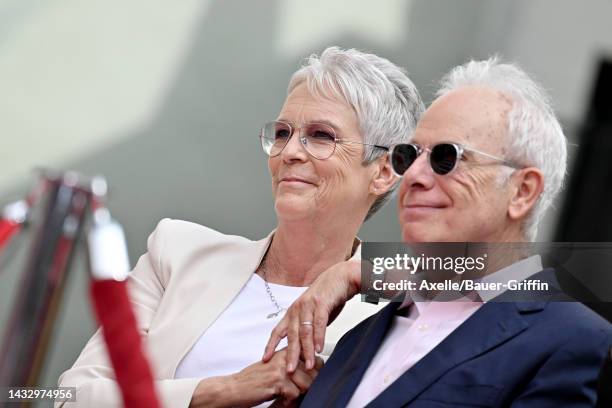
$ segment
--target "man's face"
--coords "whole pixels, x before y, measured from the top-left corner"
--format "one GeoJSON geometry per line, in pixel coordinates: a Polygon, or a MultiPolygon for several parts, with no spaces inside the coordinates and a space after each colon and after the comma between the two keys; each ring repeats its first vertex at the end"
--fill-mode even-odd
{"type": "MultiPolygon", "coordinates": [[[[428,152],[424,151],[403,175],[399,192],[399,217],[403,240],[407,242],[490,242],[509,240],[510,220],[507,213],[512,187],[501,183],[502,173],[509,171],[497,162],[481,155],[465,152],[454,171],[446,175],[438,175],[431,169],[428,152]]],[[[506,158],[507,114],[511,108],[511,101],[498,91],[481,87],[463,87],[437,99],[424,114],[416,129],[413,142],[424,148],[430,148],[438,143],[451,142],[502,158],[506,158]]]]}

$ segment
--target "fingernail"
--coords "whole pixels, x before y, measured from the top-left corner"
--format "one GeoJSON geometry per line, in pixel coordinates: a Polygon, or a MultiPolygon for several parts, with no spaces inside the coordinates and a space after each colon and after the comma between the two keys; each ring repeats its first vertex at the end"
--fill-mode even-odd
{"type": "Polygon", "coordinates": [[[287,366],[287,370],[288,372],[292,372],[293,370],[293,364],[291,363],[290,362],[287,366]]]}
{"type": "Polygon", "coordinates": [[[313,367],[313,363],[311,359],[308,359],[306,365],[307,369],[312,369],[313,367]]]}
{"type": "Polygon", "coordinates": [[[317,353],[321,353],[322,349],[321,345],[319,344],[317,344],[316,347],[316,351],[317,353]]]}

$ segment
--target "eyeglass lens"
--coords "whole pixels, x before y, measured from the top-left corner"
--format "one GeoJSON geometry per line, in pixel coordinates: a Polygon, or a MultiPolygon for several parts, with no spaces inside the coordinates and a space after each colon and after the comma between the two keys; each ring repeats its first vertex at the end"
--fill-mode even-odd
{"type": "MultiPolygon", "coordinates": [[[[305,124],[300,130],[300,141],[309,154],[319,159],[324,159],[330,157],[335,150],[336,138],[333,128],[325,124],[317,123],[305,124]]],[[[291,127],[288,123],[280,122],[270,122],[263,127],[262,134],[262,146],[265,152],[271,156],[276,156],[280,154],[287,144],[294,132],[298,130],[291,127]]]]}

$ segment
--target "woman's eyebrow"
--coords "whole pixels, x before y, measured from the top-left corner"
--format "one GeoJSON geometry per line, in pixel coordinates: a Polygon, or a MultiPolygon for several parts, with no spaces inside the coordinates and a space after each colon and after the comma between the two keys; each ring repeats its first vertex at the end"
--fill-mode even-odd
{"type": "MultiPolygon", "coordinates": [[[[307,121],[309,122],[301,123],[300,125],[316,123],[323,124],[332,127],[335,131],[340,132],[342,128],[335,123],[329,120],[325,119],[316,119],[318,120],[307,121]]],[[[288,123],[292,125],[298,124],[292,121],[281,117],[282,118],[277,118],[276,121],[284,122],[288,123]]]]}
{"type": "Polygon", "coordinates": [[[320,120],[313,121],[313,123],[318,123],[325,124],[331,127],[335,130],[337,131],[340,130],[340,127],[335,123],[331,121],[324,119],[320,120]]]}

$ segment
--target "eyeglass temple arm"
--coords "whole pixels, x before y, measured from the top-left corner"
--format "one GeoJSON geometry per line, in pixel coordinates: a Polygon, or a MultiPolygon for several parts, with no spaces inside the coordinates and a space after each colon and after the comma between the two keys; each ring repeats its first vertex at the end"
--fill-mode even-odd
{"type": "Polygon", "coordinates": [[[386,151],[389,151],[390,149],[389,147],[375,144],[372,144],[355,141],[345,140],[336,140],[336,143],[345,144],[359,144],[369,146],[371,146],[382,149],[386,151]]]}
{"type": "Polygon", "coordinates": [[[522,167],[515,163],[511,162],[499,157],[495,156],[489,154],[475,149],[469,148],[464,147],[464,150],[467,151],[481,155],[488,158],[499,162],[509,167],[511,167],[517,169],[522,167]]]}

